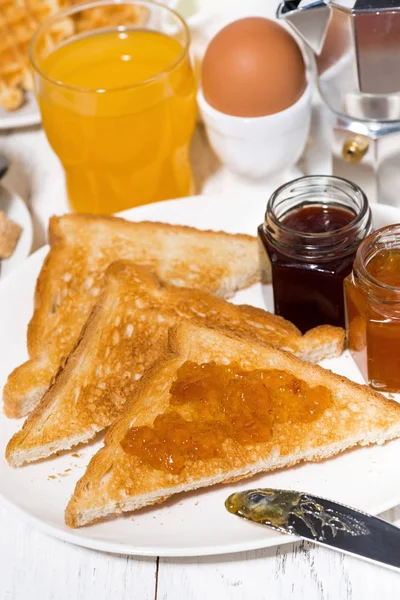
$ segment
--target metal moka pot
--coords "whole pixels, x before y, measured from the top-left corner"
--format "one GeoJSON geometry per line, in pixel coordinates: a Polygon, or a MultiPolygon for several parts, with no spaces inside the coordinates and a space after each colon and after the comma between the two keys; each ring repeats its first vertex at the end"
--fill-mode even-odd
{"type": "Polygon", "coordinates": [[[332,146],[334,171],[352,179],[363,187],[367,186],[372,200],[400,206],[400,196],[398,192],[400,184],[400,0],[338,0],[332,1],[288,0],[279,6],[277,16],[287,21],[315,54],[319,89],[324,102],[333,115],[332,146]]]}

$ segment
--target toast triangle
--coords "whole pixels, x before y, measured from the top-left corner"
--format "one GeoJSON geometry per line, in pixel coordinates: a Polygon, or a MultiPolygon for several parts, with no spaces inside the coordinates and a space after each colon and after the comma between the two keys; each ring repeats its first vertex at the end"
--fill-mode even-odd
{"type": "Polygon", "coordinates": [[[163,281],[179,286],[186,286],[203,290],[221,297],[230,297],[238,290],[253,284],[260,279],[258,242],[256,238],[246,235],[199,230],[194,228],[153,222],[130,222],[120,218],[77,214],[71,214],[59,217],[51,217],[49,225],[49,239],[51,248],[44,263],[37,282],[34,313],[28,328],[28,351],[30,360],[15,369],[10,375],[3,391],[4,411],[8,417],[21,417],[29,414],[42,397],[62,363],[74,347],[84,324],[99,295],[105,270],[114,260],[125,259],[132,260],[150,269],[163,281]]]}
{"type": "Polygon", "coordinates": [[[91,460],[84,475],[77,484],[65,514],[66,524],[73,528],[89,524],[101,518],[161,502],[171,495],[217,484],[235,481],[262,472],[290,466],[302,461],[318,461],[328,458],[356,445],[381,444],[400,435],[400,405],[383,397],[366,386],[357,384],[320,367],[304,362],[287,352],[236,338],[186,321],[179,324],[170,332],[170,353],[158,361],[138,383],[122,414],[107,431],[104,445],[91,460]],[[242,445],[229,438],[224,440],[222,455],[206,460],[187,460],[184,469],[177,475],[142,462],[139,457],[126,453],[120,444],[130,427],[152,426],[156,417],[170,410],[170,389],[179,368],[187,360],[197,363],[214,361],[218,364],[238,364],[243,370],[266,369],[280,369],[305,382],[310,386],[323,386],[329,390],[333,404],[315,420],[308,423],[286,421],[274,426],[271,441],[250,445],[242,445]]]}
{"type": "Polygon", "coordinates": [[[249,306],[238,306],[198,290],[165,285],[147,270],[129,261],[117,261],[108,268],[102,293],[86,324],[76,347],[37,406],[28,417],[21,431],[15,434],[8,444],[6,452],[7,459],[13,467],[47,457],[54,453],[90,440],[118,416],[126,399],[132,394],[135,383],[149,366],[167,350],[169,328],[182,319],[189,319],[198,324],[229,332],[248,340],[272,344],[295,353],[303,359],[316,360],[341,354],[344,342],[344,331],[340,328],[321,326],[303,335],[291,323],[266,311],[249,306]]]}

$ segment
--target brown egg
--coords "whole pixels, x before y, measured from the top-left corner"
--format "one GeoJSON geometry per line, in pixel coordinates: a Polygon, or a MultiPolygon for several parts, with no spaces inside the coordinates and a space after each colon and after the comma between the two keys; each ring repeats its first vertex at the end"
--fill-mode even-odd
{"type": "Polygon", "coordinates": [[[287,109],[300,98],[306,86],[305,64],[300,50],[293,37],[280,24],[265,18],[253,17],[238,20],[225,27],[211,41],[205,54],[202,69],[202,86],[205,99],[213,107],[223,113],[243,117],[255,117],[269,115],[287,109]]]}

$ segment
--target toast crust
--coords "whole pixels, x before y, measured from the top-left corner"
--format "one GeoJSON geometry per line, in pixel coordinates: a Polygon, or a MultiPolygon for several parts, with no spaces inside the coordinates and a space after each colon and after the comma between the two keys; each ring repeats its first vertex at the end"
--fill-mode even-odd
{"type": "Polygon", "coordinates": [[[132,260],[151,270],[163,281],[179,286],[187,286],[203,290],[221,297],[230,297],[237,291],[260,280],[258,239],[247,235],[198,230],[194,228],[153,222],[131,222],[115,217],[70,214],[60,217],[51,217],[49,224],[49,239],[51,248],[45,260],[37,282],[35,293],[34,313],[28,327],[27,342],[30,360],[15,369],[10,375],[3,391],[4,411],[7,416],[16,418],[27,415],[38,402],[49,385],[63,360],[67,357],[75,345],[81,330],[100,294],[105,270],[113,261],[121,259],[132,260]]]}
{"type": "Polygon", "coordinates": [[[188,319],[199,325],[204,325],[252,342],[275,345],[293,352],[302,358],[320,359],[327,356],[339,356],[343,349],[344,330],[324,325],[303,336],[296,327],[281,317],[247,305],[238,306],[198,290],[164,285],[150,272],[128,261],[117,261],[108,268],[103,291],[84,328],[75,348],[38,405],[28,417],[21,431],[15,434],[7,446],[6,458],[13,467],[46,457],[57,451],[68,449],[79,443],[87,442],[108,425],[119,415],[126,400],[131,396],[136,382],[151,365],[168,349],[168,329],[181,320],[188,319]]]}
{"type": "Polygon", "coordinates": [[[311,363],[305,363],[293,355],[278,349],[236,338],[231,335],[197,326],[192,321],[183,321],[170,332],[169,350],[145,375],[138,383],[122,414],[107,431],[104,445],[91,460],[85,473],[77,485],[65,513],[66,524],[72,527],[83,526],[109,515],[133,510],[162,501],[170,495],[207,486],[234,481],[261,472],[289,466],[305,460],[322,460],[354,446],[381,443],[400,436],[400,405],[383,397],[366,386],[357,384],[311,363]],[[271,440],[267,443],[242,446],[229,439],[224,442],[224,456],[212,459],[188,461],[182,472],[176,475],[152,468],[140,462],[138,458],[123,451],[120,443],[131,426],[152,425],[156,416],[169,410],[170,404],[169,390],[178,369],[187,360],[201,363],[211,361],[225,364],[233,362],[245,370],[276,368],[286,371],[314,386],[321,385],[330,389],[335,404],[312,423],[283,423],[275,426],[271,440]]]}

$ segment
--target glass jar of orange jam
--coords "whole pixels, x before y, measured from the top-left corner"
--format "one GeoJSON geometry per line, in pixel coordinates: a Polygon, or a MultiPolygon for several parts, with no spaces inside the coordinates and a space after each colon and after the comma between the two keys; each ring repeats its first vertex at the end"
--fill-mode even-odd
{"type": "Polygon", "coordinates": [[[400,225],[392,225],[378,230],[366,238],[359,246],[352,272],[345,281],[346,324],[349,349],[365,380],[375,389],[387,392],[400,392],[400,225]]]}

